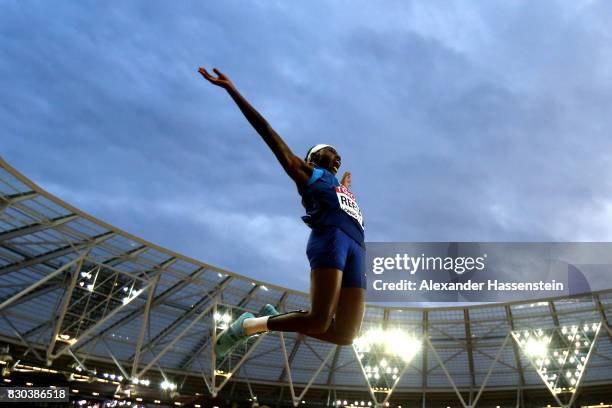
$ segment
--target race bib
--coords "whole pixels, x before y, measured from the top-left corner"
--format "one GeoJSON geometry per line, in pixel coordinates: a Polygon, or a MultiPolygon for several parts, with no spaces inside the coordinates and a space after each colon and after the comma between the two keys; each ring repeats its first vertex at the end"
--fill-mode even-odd
{"type": "Polygon", "coordinates": [[[346,187],[341,185],[336,187],[336,191],[339,203],[341,209],[356,220],[357,220],[362,229],[364,228],[363,221],[363,216],[360,210],[355,197],[346,187]]]}

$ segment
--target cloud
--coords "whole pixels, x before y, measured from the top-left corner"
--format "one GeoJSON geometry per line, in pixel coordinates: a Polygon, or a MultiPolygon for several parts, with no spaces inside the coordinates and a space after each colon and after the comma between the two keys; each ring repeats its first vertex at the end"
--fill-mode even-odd
{"type": "Polygon", "coordinates": [[[461,2],[389,2],[384,9],[369,2],[315,2],[300,5],[281,2],[229,2],[221,4],[201,2],[75,3],[57,4],[10,2],[2,7],[0,39],[0,121],[3,126],[2,156],[36,182],[95,216],[174,250],[264,280],[303,290],[309,288],[304,250],[308,232],[299,219],[302,211],[294,185],[224,91],[207,83],[195,73],[198,65],[221,68],[300,156],[314,143],[333,143],[343,156],[343,166],[353,172],[354,189],[365,214],[368,239],[379,241],[478,240],[609,240],[612,234],[609,224],[612,193],[608,152],[611,102],[610,2],[513,2],[508,4],[461,2]],[[305,271],[297,281],[292,271],[305,271]]]}

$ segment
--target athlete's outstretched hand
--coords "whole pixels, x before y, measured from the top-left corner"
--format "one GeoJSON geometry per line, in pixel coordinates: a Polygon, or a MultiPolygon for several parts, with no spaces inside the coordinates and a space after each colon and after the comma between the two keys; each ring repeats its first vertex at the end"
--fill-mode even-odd
{"type": "Polygon", "coordinates": [[[221,87],[225,89],[229,89],[234,87],[232,83],[229,78],[217,69],[213,67],[213,71],[217,74],[217,77],[212,76],[207,72],[205,68],[199,66],[198,72],[206,79],[213,84],[221,87]]]}
{"type": "Polygon", "coordinates": [[[342,177],[340,183],[345,187],[348,189],[350,189],[351,185],[351,173],[349,172],[345,172],[342,177]]]}

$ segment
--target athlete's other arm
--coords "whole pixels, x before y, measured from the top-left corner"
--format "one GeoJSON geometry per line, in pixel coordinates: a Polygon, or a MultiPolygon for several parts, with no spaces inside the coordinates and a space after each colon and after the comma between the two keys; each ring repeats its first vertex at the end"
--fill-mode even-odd
{"type": "Polygon", "coordinates": [[[350,189],[352,180],[351,179],[351,173],[349,172],[345,172],[342,177],[340,183],[341,184],[348,189],[350,189]]]}
{"type": "Polygon", "coordinates": [[[213,84],[224,88],[229,94],[238,106],[248,121],[259,134],[270,148],[285,171],[295,182],[300,193],[304,190],[313,171],[313,167],[305,162],[294,154],[278,134],[273,129],[262,115],[253,108],[250,104],[236,89],[228,77],[215,68],[212,69],[219,77],[214,77],[207,72],[205,68],[200,67],[198,72],[206,79],[213,84]]]}

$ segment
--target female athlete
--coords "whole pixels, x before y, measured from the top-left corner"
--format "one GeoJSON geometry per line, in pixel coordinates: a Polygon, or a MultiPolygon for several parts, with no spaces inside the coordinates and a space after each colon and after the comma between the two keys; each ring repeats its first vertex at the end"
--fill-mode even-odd
{"type": "Polygon", "coordinates": [[[349,190],[351,182],[351,174],[345,172],[340,183],[335,176],[341,165],[341,157],[332,146],[321,144],[312,147],[307,153],[304,160],[296,156],[262,116],[242,97],[228,77],[215,68],[216,77],[210,74],[203,68],[199,68],[199,73],[211,83],[226,90],[249,122],[272,151],[289,177],[295,182],[307,215],[301,218],[312,228],[306,251],[311,268],[310,281],[311,311],[294,311],[280,315],[272,305],[266,305],[261,312],[262,316],[256,317],[250,312],[244,313],[219,335],[215,350],[218,361],[223,359],[234,347],[245,342],[248,337],[254,334],[271,331],[298,332],[325,341],[340,345],[350,345],[358,332],[363,318],[366,281],[363,218],[354,196],[349,190]]]}

